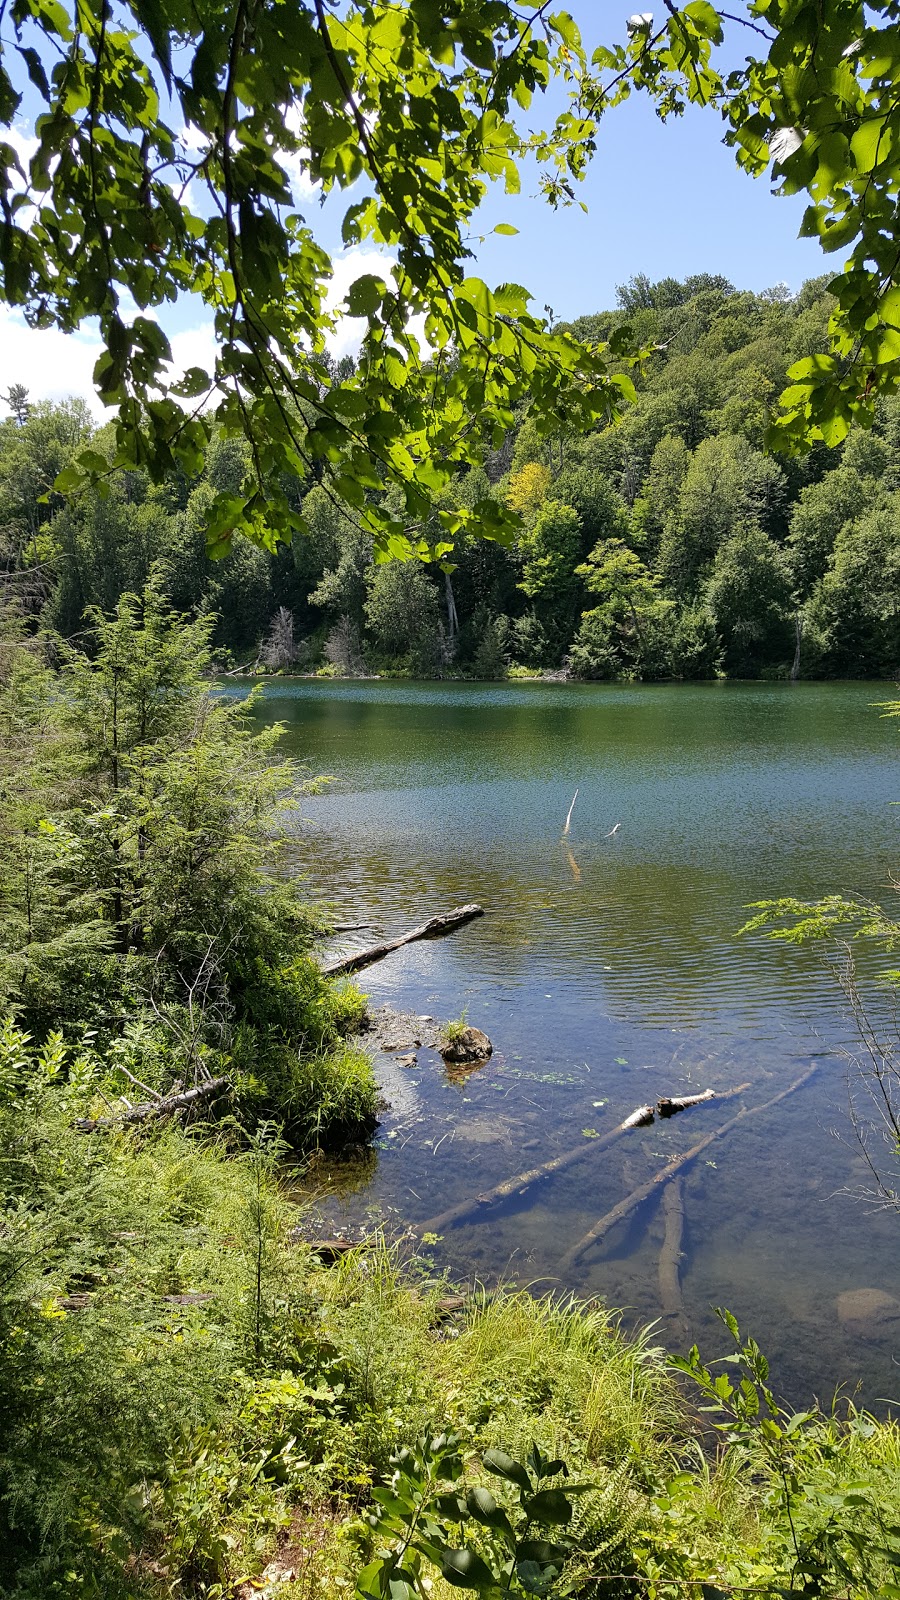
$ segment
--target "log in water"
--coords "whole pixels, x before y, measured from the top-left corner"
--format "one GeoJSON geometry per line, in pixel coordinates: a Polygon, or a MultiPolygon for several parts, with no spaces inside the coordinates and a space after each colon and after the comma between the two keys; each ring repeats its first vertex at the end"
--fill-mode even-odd
{"type": "Polygon", "coordinates": [[[445,936],[485,913],[480,905],[471,903],[436,916],[395,939],[387,941],[323,965],[322,970],[326,975],[333,976],[357,971],[379,961],[393,951],[412,942],[445,936]]]}

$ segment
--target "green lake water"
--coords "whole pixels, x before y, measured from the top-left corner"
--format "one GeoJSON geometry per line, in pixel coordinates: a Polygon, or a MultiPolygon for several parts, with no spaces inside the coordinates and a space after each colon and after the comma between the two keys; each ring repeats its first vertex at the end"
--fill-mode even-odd
{"type": "MultiPolygon", "coordinates": [[[[770,1113],[748,1120],[693,1163],[686,1173],[682,1284],[689,1332],[711,1356],[724,1348],[710,1307],[727,1304],[767,1349],[784,1390],[828,1397],[836,1382],[870,1402],[900,1398],[900,1333],[884,1326],[861,1338],[840,1323],[837,1296],[869,1287],[900,1297],[899,1220],[852,1197],[867,1175],[847,1117],[847,1060],[855,1036],[833,977],[816,953],[737,935],[748,902],[778,895],[864,894],[884,899],[900,859],[898,728],[871,708],[893,690],[883,684],[717,684],[690,686],[498,685],[291,682],[267,687],[258,715],[286,723],[288,751],[337,781],[321,796],[303,800],[294,822],[296,867],[339,922],[372,922],[374,929],[345,936],[344,948],[402,931],[435,912],[477,899],[487,914],[447,940],[410,945],[359,976],[372,1001],[443,1019],[462,1013],[492,1037],[495,1055],[485,1068],[452,1082],[435,1051],[420,1049],[414,1071],[381,1054],[376,1061],[387,1104],[370,1158],[316,1170],[316,1217],[326,1232],[383,1227],[393,1234],[585,1140],[656,1096],[751,1083],[744,1104],[764,1102],[815,1062],[813,1081],[770,1113]],[[579,794],[568,839],[561,832],[575,788],[579,794]]],[[[712,1104],[632,1134],[485,1220],[450,1229],[430,1253],[458,1279],[601,1295],[639,1324],[660,1317],[658,1262],[665,1216],[652,1201],[568,1273],[559,1266],[568,1248],[619,1200],[734,1111],[712,1104]]],[[[667,1324],[660,1337],[684,1342],[667,1324]]]]}

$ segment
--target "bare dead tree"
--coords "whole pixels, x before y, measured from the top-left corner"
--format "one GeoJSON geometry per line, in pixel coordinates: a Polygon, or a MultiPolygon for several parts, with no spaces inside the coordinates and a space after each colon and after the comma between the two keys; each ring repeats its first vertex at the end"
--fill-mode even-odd
{"type": "MultiPolygon", "coordinates": [[[[194,973],[180,976],[185,998],[175,1001],[158,996],[152,982],[147,992],[147,1000],[159,1024],[177,1044],[184,1068],[185,1081],[192,1080],[194,1087],[211,1079],[204,1058],[203,1046],[213,1041],[218,1049],[226,1047],[232,1015],[223,963],[237,938],[236,933],[226,942],[222,942],[222,929],[207,935],[206,947],[194,973]]],[[[154,971],[161,972],[166,946],[162,945],[155,958],[154,971]]]]}
{"type": "Polygon", "coordinates": [[[326,658],[343,676],[356,677],[365,674],[365,665],[358,628],[349,615],[342,615],[331,630],[325,642],[324,651],[326,658]]]}
{"type": "Polygon", "coordinates": [[[260,651],[260,662],[270,670],[277,671],[292,665],[297,658],[298,651],[294,636],[294,621],[292,612],[286,606],[280,606],[271,620],[269,631],[260,651]]]}

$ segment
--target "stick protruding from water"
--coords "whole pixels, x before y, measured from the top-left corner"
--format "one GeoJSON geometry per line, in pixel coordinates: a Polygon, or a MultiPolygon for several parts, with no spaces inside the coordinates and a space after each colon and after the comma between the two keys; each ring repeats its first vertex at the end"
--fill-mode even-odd
{"type": "Polygon", "coordinates": [[[577,801],[579,790],[576,788],[567,816],[563,832],[563,836],[569,835],[571,821],[576,801],[577,801]]]}

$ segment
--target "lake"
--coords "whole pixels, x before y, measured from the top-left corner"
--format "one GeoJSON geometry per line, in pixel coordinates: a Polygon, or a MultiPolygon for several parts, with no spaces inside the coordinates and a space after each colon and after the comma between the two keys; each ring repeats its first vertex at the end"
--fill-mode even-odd
{"type": "Polygon", "coordinates": [[[900,856],[898,729],[871,707],[892,693],[891,684],[496,685],[294,681],[268,685],[256,715],[285,722],[287,751],[336,780],[322,795],[303,800],[294,822],[296,868],[337,921],[375,926],[343,937],[347,950],[410,927],[436,912],[477,899],[487,914],[445,940],[411,945],[358,976],[372,1002],[444,1019],[462,1014],[492,1037],[495,1054],[483,1069],[452,1079],[434,1050],[420,1049],[414,1069],[380,1053],[376,1063],[388,1105],[369,1158],[318,1168],[312,1178],[315,1217],[326,1231],[402,1230],[583,1142],[584,1158],[500,1211],[448,1230],[427,1252],[458,1281],[512,1282],[603,1297],[637,1324],[661,1317],[659,1258],[667,1216],[651,1199],[570,1268],[562,1258],[602,1215],[736,1110],[711,1103],[630,1134],[592,1158],[591,1145],[643,1101],[750,1082],[743,1104],[764,1103],[815,1063],[815,1077],[786,1101],[736,1127],[684,1170],[681,1277],[686,1323],[660,1322],[660,1337],[673,1345],[695,1337],[708,1357],[725,1349],[711,1307],[725,1304],[768,1351],[779,1387],[800,1399],[813,1388],[825,1402],[838,1382],[871,1404],[900,1395],[900,1324],[841,1321],[837,1297],[870,1288],[900,1297],[900,1219],[854,1197],[867,1173],[848,1118],[846,1049],[856,1037],[833,974],[817,953],[738,934],[749,902],[779,895],[862,894],[884,899],[900,856]],[[562,829],[575,790],[579,790],[568,837],[562,829]]]}

